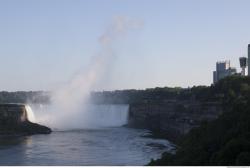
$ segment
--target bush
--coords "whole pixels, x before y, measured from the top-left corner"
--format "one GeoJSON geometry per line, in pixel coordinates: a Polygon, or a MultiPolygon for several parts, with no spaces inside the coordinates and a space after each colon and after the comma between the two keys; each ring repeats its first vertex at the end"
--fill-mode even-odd
{"type": "Polygon", "coordinates": [[[217,98],[217,101],[223,101],[223,114],[217,119],[211,122],[203,122],[200,127],[191,130],[178,144],[179,147],[175,155],[167,155],[157,160],[150,162],[154,165],[177,165],[181,166],[196,165],[202,166],[203,165],[209,166],[210,165],[222,165],[226,166],[235,165],[250,165],[250,94],[249,90],[250,86],[250,77],[231,76],[220,81],[215,85],[210,87],[209,92],[203,92],[207,95],[217,98]]]}
{"type": "Polygon", "coordinates": [[[234,165],[242,166],[246,165],[250,165],[250,152],[242,152],[237,156],[236,160],[236,164],[234,165]]]}

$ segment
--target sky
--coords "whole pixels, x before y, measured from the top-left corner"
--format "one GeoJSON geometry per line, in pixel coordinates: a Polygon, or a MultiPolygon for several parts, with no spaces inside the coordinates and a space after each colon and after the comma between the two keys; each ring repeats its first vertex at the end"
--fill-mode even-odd
{"type": "Polygon", "coordinates": [[[173,87],[177,86],[184,87],[191,87],[195,85],[210,85],[212,81],[212,72],[215,68],[216,61],[231,60],[231,65],[240,71],[238,57],[247,56],[247,46],[250,41],[250,0],[244,0],[165,0],[34,0],[0,0],[0,90],[12,91],[25,90],[50,90],[67,81],[77,72],[88,67],[93,57],[99,52],[101,47],[98,39],[107,29],[114,18],[120,16],[139,21],[144,24],[139,28],[131,30],[125,35],[117,40],[113,47],[115,57],[108,66],[108,70],[105,82],[94,90],[139,89],[158,87],[173,87]]]}

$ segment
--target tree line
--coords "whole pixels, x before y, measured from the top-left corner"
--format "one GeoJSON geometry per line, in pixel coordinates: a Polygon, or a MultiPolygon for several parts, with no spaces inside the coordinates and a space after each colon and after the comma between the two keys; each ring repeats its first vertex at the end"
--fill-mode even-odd
{"type": "Polygon", "coordinates": [[[250,165],[250,77],[231,76],[219,81],[217,84],[210,87],[208,95],[211,96],[216,100],[222,102],[224,112],[219,118],[211,122],[203,122],[200,127],[192,129],[189,133],[179,140],[177,144],[178,148],[175,155],[167,153],[163,154],[161,159],[151,161],[149,165],[162,165],[197,166],[195,165],[204,166],[213,166],[217,165],[230,166],[245,166],[250,165]]]}
{"type": "Polygon", "coordinates": [[[41,91],[21,91],[13,92],[1,91],[0,94],[0,103],[31,103],[48,104],[50,101],[50,94],[49,92],[41,91]]]}

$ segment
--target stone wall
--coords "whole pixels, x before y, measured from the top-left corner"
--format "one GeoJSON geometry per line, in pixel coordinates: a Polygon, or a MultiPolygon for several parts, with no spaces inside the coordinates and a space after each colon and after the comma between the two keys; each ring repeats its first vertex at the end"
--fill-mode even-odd
{"type": "Polygon", "coordinates": [[[175,140],[190,131],[191,129],[200,125],[202,121],[206,120],[209,121],[216,119],[222,112],[222,108],[220,103],[214,102],[208,102],[186,101],[176,101],[172,100],[164,103],[158,104],[150,104],[146,103],[138,104],[131,104],[129,111],[129,119],[128,126],[138,128],[150,129],[153,133],[158,134],[167,138],[171,140],[175,140]]]}

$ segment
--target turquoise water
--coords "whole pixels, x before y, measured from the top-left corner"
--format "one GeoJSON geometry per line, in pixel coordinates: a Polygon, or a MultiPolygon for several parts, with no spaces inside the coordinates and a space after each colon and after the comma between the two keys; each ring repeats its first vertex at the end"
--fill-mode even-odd
{"type": "Polygon", "coordinates": [[[166,140],[146,138],[144,135],[148,134],[148,131],[121,127],[115,128],[96,129],[88,130],[56,131],[49,135],[36,135],[24,137],[0,139],[0,165],[52,165],[59,165],[57,166],[70,165],[74,166],[81,165],[94,165],[98,166],[119,165],[144,165],[148,163],[151,158],[159,158],[162,152],[166,151],[173,152],[174,146],[166,140]]]}

